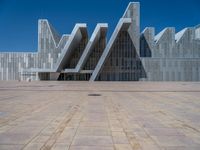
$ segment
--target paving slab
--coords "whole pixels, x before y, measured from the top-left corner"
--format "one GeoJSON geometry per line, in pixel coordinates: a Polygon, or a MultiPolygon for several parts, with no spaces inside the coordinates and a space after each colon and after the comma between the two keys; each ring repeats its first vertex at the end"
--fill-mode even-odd
{"type": "Polygon", "coordinates": [[[94,150],[187,150],[200,150],[200,82],[63,82],[50,81],[46,82],[34,82],[0,81],[0,150],[94,150]]]}

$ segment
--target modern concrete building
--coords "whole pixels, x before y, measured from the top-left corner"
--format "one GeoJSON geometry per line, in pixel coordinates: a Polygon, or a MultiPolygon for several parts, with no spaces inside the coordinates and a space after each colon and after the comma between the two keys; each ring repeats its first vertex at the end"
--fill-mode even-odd
{"type": "Polygon", "coordinates": [[[166,28],[156,35],[154,27],[148,27],[140,34],[140,3],[136,2],[131,2],[122,17],[119,21],[111,37],[107,42],[106,36],[108,25],[105,23],[98,23],[91,37],[88,36],[86,24],[76,24],[71,34],[67,34],[60,36],[52,26],[45,18],[38,21],[38,52],[34,53],[2,52],[0,54],[0,80],[25,80],[29,78],[33,80],[79,80],[102,81],[137,81],[141,80],[148,81],[200,81],[200,26],[186,28],[176,33],[175,29],[171,27],[166,28]]]}

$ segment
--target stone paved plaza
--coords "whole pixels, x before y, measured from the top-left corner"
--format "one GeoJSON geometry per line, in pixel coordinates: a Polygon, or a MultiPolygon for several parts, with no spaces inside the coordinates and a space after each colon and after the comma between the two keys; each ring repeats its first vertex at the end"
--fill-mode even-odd
{"type": "Polygon", "coordinates": [[[12,81],[6,82],[0,81],[0,150],[36,150],[40,149],[45,150],[141,150],[200,150],[200,83],[180,82],[99,82],[18,82],[12,81]]]}

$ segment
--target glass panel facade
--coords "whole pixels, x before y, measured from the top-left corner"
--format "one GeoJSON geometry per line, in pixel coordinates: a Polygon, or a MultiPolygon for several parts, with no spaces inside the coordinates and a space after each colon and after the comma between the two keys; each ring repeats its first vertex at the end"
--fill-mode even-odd
{"type": "Polygon", "coordinates": [[[98,78],[98,80],[109,81],[137,81],[141,78],[143,78],[145,77],[145,73],[141,63],[140,59],[137,54],[136,50],[133,44],[128,32],[126,31],[120,31],[120,32],[111,50],[111,52],[103,67],[103,68],[98,78]]]}

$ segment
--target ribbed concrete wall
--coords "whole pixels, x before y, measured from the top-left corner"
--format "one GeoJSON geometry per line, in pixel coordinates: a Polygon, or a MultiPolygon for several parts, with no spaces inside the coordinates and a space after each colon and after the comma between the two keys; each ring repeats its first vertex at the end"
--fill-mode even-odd
{"type": "Polygon", "coordinates": [[[167,28],[162,31],[153,39],[152,36],[154,33],[154,28],[147,28],[141,35],[141,49],[141,53],[146,54],[151,53],[151,57],[145,56],[145,55],[141,58],[145,70],[148,77],[144,80],[153,81],[200,81],[200,39],[198,39],[199,29],[191,28],[186,28],[175,34],[175,28],[167,28]]]}
{"type": "Polygon", "coordinates": [[[192,58],[194,59],[188,58],[142,58],[142,62],[146,73],[147,74],[147,78],[144,80],[151,81],[200,81],[200,59],[198,58],[192,58]]]}
{"type": "Polygon", "coordinates": [[[49,24],[47,20],[43,19],[44,20],[39,20],[38,25],[38,59],[39,63],[38,64],[38,68],[47,69],[53,69],[54,65],[57,61],[58,57],[60,57],[61,50],[62,50],[67,42],[69,35],[64,35],[61,37],[52,26],[52,25],[49,24]]]}
{"type": "Polygon", "coordinates": [[[36,53],[17,53],[11,52],[9,53],[0,53],[0,80],[26,80],[27,77],[29,77],[33,80],[36,80],[37,78],[37,76],[34,72],[31,76],[30,73],[26,73],[25,69],[34,68],[38,66],[38,54],[36,53]]]}

